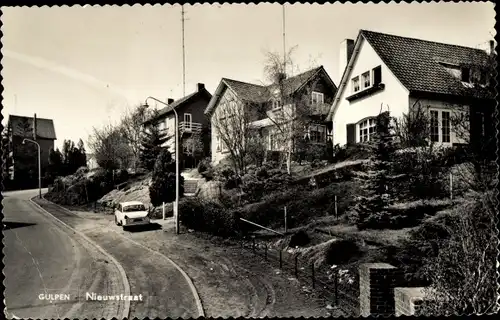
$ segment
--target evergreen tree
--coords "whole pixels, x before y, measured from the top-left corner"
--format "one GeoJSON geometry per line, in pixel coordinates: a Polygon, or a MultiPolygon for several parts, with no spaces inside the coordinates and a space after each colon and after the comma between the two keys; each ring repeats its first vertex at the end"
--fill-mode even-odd
{"type": "MultiPolygon", "coordinates": [[[[155,163],[153,171],[152,182],[149,188],[150,198],[151,202],[154,206],[158,206],[162,204],[162,202],[174,202],[176,194],[175,187],[175,161],[172,160],[172,155],[168,150],[168,148],[163,148],[155,163]]],[[[182,197],[184,187],[183,189],[184,180],[179,171],[179,192],[182,197]]]]}
{"type": "Polygon", "coordinates": [[[391,119],[388,112],[384,112],[379,115],[376,120],[376,133],[371,139],[371,143],[374,151],[374,155],[372,159],[372,170],[370,170],[363,188],[363,192],[364,196],[358,197],[358,202],[355,207],[358,213],[358,228],[382,228],[386,227],[392,223],[390,215],[386,208],[392,203],[392,195],[394,191],[390,189],[391,163],[396,148],[394,143],[393,130],[391,123],[391,119]]]}
{"type": "Polygon", "coordinates": [[[78,167],[87,166],[87,160],[86,151],[82,139],[79,139],[77,146],[79,152],[78,163],[78,167]]]}
{"type": "Polygon", "coordinates": [[[171,138],[169,137],[164,137],[160,132],[158,126],[152,126],[148,129],[144,129],[139,154],[139,159],[141,167],[151,172],[154,168],[156,160],[160,154],[162,150],[161,144],[171,138]]]}
{"type": "Polygon", "coordinates": [[[54,149],[50,149],[49,154],[49,162],[47,170],[46,176],[50,184],[51,183],[52,183],[56,177],[62,174],[63,166],[63,156],[61,152],[60,152],[58,148],[54,149]]]}

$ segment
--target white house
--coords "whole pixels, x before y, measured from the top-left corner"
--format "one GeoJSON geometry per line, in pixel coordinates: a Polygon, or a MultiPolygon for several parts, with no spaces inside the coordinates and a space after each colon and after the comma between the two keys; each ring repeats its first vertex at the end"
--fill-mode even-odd
{"type": "MultiPolygon", "coordinates": [[[[340,63],[339,67],[341,80],[327,119],[333,122],[333,143],[341,145],[368,141],[375,130],[375,117],[382,112],[389,111],[392,117],[399,117],[409,112],[410,108],[420,105],[427,112],[431,122],[431,141],[446,145],[465,143],[453,130],[450,119],[457,111],[471,116],[471,132],[477,128],[484,134],[485,119],[490,118],[493,111],[490,104],[492,97],[486,89],[488,79],[483,66],[489,54],[483,50],[460,46],[361,30],[356,40],[345,39],[340,46],[340,63]]],[[[489,49],[493,52],[493,43],[489,49]]]]}

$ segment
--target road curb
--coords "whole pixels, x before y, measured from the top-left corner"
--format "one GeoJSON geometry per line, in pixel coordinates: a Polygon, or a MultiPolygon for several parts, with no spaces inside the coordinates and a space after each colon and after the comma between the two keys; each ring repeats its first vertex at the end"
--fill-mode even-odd
{"type": "MultiPolygon", "coordinates": [[[[125,271],[119,262],[112,256],[108,253],[101,247],[82,233],[71,227],[67,224],[56,217],[48,211],[32,200],[38,196],[30,198],[30,202],[48,214],[54,219],[72,231],[77,234],[91,245],[98,249],[101,253],[107,257],[118,269],[123,282],[125,287],[125,294],[123,295],[130,296],[130,286],[125,271]]],[[[121,317],[122,319],[129,318],[130,308],[130,300],[124,300],[124,310],[121,317]]],[[[68,210],[60,206],[58,206],[65,210],[68,210]]],[[[47,201],[51,202],[45,199],[47,201]]]]}
{"type": "Polygon", "coordinates": [[[183,269],[167,256],[146,246],[131,239],[115,231],[114,232],[125,239],[157,255],[159,255],[166,259],[180,272],[185,279],[195,299],[195,300],[199,314],[198,318],[199,317],[205,317],[205,315],[202,303],[197,290],[192,280],[183,269]]]}

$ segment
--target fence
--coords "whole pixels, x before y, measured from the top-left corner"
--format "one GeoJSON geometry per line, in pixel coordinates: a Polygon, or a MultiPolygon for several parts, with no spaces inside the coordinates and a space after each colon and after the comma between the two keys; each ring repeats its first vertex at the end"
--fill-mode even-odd
{"type": "Polygon", "coordinates": [[[346,272],[352,276],[349,281],[345,271],[341,271],[339,267],[333,268],[326,266],[319,268],[315,267],[313,263],[309,263],[306,258],[302,257],[296,253],[286,251],[279,248],[270,247],[265,243],[252,236],[251,238],[246,237],[240,238],[240,245],[242,249],[250,251],[256,256],[275,266],[280,268],[283,272],[294,276],[297,280],[310,286],[314,292],[325,298],[331,302],[332,307],[339,309],[347,316],[355,316],[359,315],[359,273],[355,270],[346,272]]]}

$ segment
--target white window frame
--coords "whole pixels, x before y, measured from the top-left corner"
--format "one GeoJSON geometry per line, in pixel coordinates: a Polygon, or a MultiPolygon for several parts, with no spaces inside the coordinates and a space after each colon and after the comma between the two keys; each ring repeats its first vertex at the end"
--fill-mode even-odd
{"type": "Polygon", "coordinates": [[[372,75],[372,70],[369,70],[361,74],[361,78],[360,81],[362,86],[362,90],[369,88],[373,86],[372,75]],[[366,74],[367,76],[368,82],[368,86],[365,86],[366,81],[366,74]]]}
{"type": "Polygon", "coordinates": [[[361,91],[361,89],[360,76],[356,76],[352,78],[351,82],[352,88],[352,92],[356,93],[360,91],[361,91]],[[356,81],[357,83],[358,88],[356,91],[356,81]]]}
{"type": "Polygon", "coordinates": [[[429,136],[431,142],[446,145],[452,145],[453,141],[453,137],[452,133],[453,131],[451,118],[452,120],[453,110],[445,109],[429,108],[429,118],[431,122],[431,127],[430,138],[429,136]],[[433,134],[432,130],[435,128],[432,122],[432,112],[437,112],[437,133],[438,137],[437,141],[433,140],[433,134]],[[449,141],[444,141],[446,126],[444,126],[443,114],[448,114],[448,125],[447,134],[449,138],[449,141]]]}
{"type": "Polygon", "coordinates": [[[272,99],[272,110],[277,110],[281,109],[282,105],[280,100],[276,98],[274,99],[272,99]]]}
{"type": "Polygon", "coordinates": [[[369,117],[360,121],[356,126],[356,141],[359,143],[367,142],[370,141],[370,137],[374,135],[376,132],[376,117],[369,117]]]}
{"type": "Polygon", "coordinates": [[[314,91],[313,91],[311,95],[311,102],[313,105],[322,104],[324,103],[324,94],[320,92],[314,91]],[[315,102],[315,98],[316,96],[316,100],[315,102]]]}

